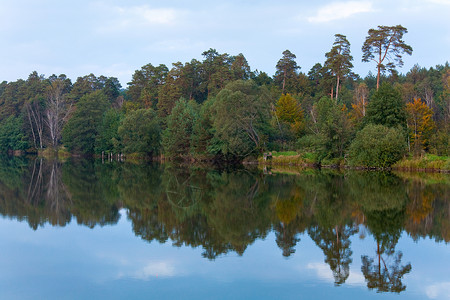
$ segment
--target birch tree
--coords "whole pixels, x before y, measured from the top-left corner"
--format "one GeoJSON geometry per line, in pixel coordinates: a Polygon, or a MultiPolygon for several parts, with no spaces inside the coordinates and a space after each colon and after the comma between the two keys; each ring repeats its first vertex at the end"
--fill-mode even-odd
{"type": "Polygon", "coordinates": [[[48,91],[46,102],[45,118],[44,120],[46,125],[47,125],[50,138],[50,143],[51,147],[56,148],[61,138],[61,132],[71,110],[72,105],[69,100],[65,96],[65,84],[61,79],[56,79],[53,81],[51,81],[48,91]]]}
{"type": "Polygon", "coordinates": [[[35,148],[43,149],[43,143],[44,121],[44,112],[41,104],[39,100],[33,100],[35,101],[29,102],[25,105],[28,119],[30,126],[33,138],[35,148]]]}

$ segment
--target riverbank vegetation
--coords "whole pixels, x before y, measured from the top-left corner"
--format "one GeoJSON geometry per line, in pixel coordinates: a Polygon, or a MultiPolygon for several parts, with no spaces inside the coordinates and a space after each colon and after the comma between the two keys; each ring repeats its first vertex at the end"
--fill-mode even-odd
{"type": "MultiPolygon", "coordinates": [[[[450,155],[450,67],[448,63],[427,69],[416,65],[404,75],[394,68],[402,65],[402,55],[412,55],[412,48],[402,40],[407,28],[399,26],[381,26],[370,30],[362,48],[362,61],[375,62],[376,76],[371,73],[364,77],[354,73],[349,41],[343,34],[336,34],[330,50],[324,56],[324,62],[315,64],[309,71],[302,72],[296,56],[289,50],[284,51],[276,66],[276,72],[272,77],[263,71],[252,70],[243,54],[232,55],[211,49],[202,53],[203,60],[193,59],[187,63],[177,62],[171,66],[147,64],[135,72],[125,89],[116,78],[91,74],[78,78],[73,82],[63,74],[46,77],[33,71],[27,79],[0,83],[0,152],[56,152],[62,147],[71,153],[81,155],[123,154],[138,157],[161,157],[172,159],[238,162],[255,160],[265,152],[280,151],[294,151],[300,154],[295,159],[302,163],[389,167],[401,160],[400,167],[412,167],[419,158],[450,155]]],[[[440,167],[449,165],[447,160],[440,167]]]]}

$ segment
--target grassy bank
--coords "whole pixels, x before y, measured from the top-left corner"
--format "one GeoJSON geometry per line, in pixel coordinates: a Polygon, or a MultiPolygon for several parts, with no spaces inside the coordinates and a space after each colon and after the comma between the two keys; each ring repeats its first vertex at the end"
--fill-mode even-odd
{"type": "Polygon", "coordinates": [[[272,151],[272,157],[266,160],[262,157],[258,157],[258,163],[262,165],[287,165],[306,166],[310,166],[315,165],[317,161],[315,156],[311,153],[306,153],[302,154],[292,151],[284,152],[280,152],[272,151]]]}
{"type": "MultiPolygon", "coordinates": [[[[407,157],[401,160],[392,166],[392,169],[396,170],[419,171],[450,172],[450,157],[427,154],[419,158],[407,157]]],[[[260,165],[295,166],[317,166],[319,163],[314,153],[299,153],[292,151],[287,152],[272,152],[272,158],[265,160],[261,157],[257,158],[260,165]]],[[[331,160],[323,160],[319,165],[323,167],[349,167],[344,159],[335,159],[331,160]]],[[[364,168],[362,167],[351,167],[354,168],[364,168]]]]}
{"type": "Polygon", "coordinates": [[[421,157],[408,157],[401,160],[393,165],[393,169],[406,170],[423,170],[428,171],[426,170],[433,171],[450,171],[450,157],[444,156],[440,156],[428,154],[421,157]]]}

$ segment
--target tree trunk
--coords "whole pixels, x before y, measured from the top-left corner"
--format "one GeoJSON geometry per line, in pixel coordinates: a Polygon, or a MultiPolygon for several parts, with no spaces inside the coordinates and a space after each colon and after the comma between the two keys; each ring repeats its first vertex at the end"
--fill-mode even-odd
{"type": "Polygon", "coordinates": [[[381,67],[382,57],[382,50],[381,45],[380,43],[379,50],[379,58],[377,66],[377,92],[379,88],[380,78],[381,67]]]}
{"type": "Polygon", "coordinates": [[[338,98],[339,86],[340,82],[340,78],[338,75],[337,77],[336,92],[336,101],[338,98]]]}

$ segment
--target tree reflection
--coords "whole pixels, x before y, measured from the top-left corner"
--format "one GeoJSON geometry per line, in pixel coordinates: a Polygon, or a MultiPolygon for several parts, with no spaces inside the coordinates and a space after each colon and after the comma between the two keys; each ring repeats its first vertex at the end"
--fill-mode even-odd
{"type": "Polygon", "coordinates": [[[27,220],[31,228],[35,229],[47,222],[53,225],[65,226],[71,219],[70,207],[71,205],[71,197],[61,179],[61,163],[54,160],[49,161],[39,158],[34,159],[29,163],[16,158],[0,162],[0,178],[1,194],[5,197],[0,197],[1,201],[0,210],[4,214],[27,220]],[[12,175],[14,179],[14,184],[9,183],[12,175]],[[14,167],[10,165],[15,163],[19,164],[14,167]]]}
{"type": "Polygon", "coordinates": [[[62,173],[60,177],[67,187],[67,189],[70,193],[72,201],[71,212],[76,218],[78,223],[92,228],[98,225],[102,226],[110,224],[116,224],[120,218],[117,194],[111,190],[111,185],[104,185],[103,180],[111,176],[111,174],[104,174],[106,165],[96,165],[93,161],[87,160],[71,160],[63,165],[62,173]]]}
{"type": "Polygon", "coordinates": [[[362,256],[362,265],[361,269],[366,279],[368,288],[377,290],[377,292],[394,292],[399,293],[405,290],[406,287],[401,280],[403,276],[411,271],[411,264],[409,263],[403,266],[401,264],[402,254],[401,250],[391,255],[392,260],[391,264],[385,262],[387,261],[382,257],[382,253],[377,249],[378,262],[375,262],[374,259],[367,256],[362,256]]]}
{"type": "Polygon", "coordinates": [[[365,277],[369,289],[375,289],[379,292],[394,292],[399,293],[405,290],[406,286],[402,282],[403,276],[411,271],[411,264],[401,265],[402,252],[395,249],[402,232],[406,217],[406,206],[408,199],[405,186],[397,176],[391,174],[375,173],[369,177],[372,185],[377,185],[377,188],[372,190],[371,203],[367,199],[361,200],[362,209],[365,213],[367,220],[367,226],[376,240],[377,246],[376,255],[376,259],[370,258],[366,255],[362,255],[362,265],[361,270],[365,277]]]}
{"type": "Polygon", "coordinates": [[[304,191],[299,187],[294,185],[291,189],[285,189],[289,193],[286,195],[280,191],[276,195],[273,205],[279,222],[275,222],[273,229],[275,232],[277,246],[282,250],[282,254],[285,258],[295,253],[295,247],[300,240],[299,235],[307,227],[301,223],[304,222],[304,207],[303,203],[304,197],[304,191]]]}
{"type": "Polygon", "coordinates": [[[402,282],[403,276],[411,271],[411,264],[402,263],[403,252],[396,249],[399,238],[405,231],[416,240],[428,236],[440,241],[450,241],[450,185],[447,177],[427,179],[420,178],[402,178],[390,173],[306,170],[294,175],[257,171],[243,168],[232,170],[146,163],[141,164],[110,162],[103,164],[99,161],[72,159],[64,163],[40,158],[8,158],[0,161],[0,214],[27,222],[34,230],[47,223],[64,227],[74,216],[78,223],[90,228],[116,224],[120,217],[119,209],[125,208],[135,235],[148,242],[171,243],[177,247],[186,246],[203,248],[202,257],[213,260],[227,253],[242,255],[257,239],[264,239],[272,230],[281,253],[287,259],[299,251],[302,235],[307,233],[322,252],[337,285],[344,284],[349,277],[352,260],[352,238],[360,228],[374,237],[376,244],[375,255],[363,255],[361,268],[369,289],[374,289],[380,292],[402,292],[407,288],[402,282]]]}
{"type": "Polygon", "coordinates": [[[308,230],[310,236],[324,253],[325,257],[325,262],[329,265],[333,274],[335,285],[341,285],[346,281],[350,273],[349,267],[352,261],[351,255],[352,255],[350,238],[357,230],[351,226],[337,226],[334,228],[329,228],[327,229],[319,227],[313,227],[308,230]]]}

